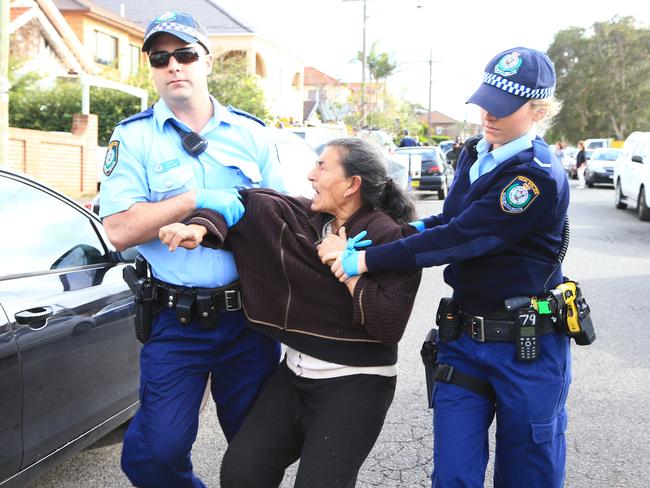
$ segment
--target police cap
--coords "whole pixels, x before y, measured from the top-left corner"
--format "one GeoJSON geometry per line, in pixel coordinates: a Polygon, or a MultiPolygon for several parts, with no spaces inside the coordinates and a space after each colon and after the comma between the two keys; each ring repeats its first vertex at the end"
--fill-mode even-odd
{"type": "Polygon", "coordinates": [[[188,43],[200,43],[210,53],[208,36],[207,32],[203,26],[188,13],[170,11],[162,14],[153,20],[147,25],[142,48],[142,52],[148,52],[155,37],[160,34],[165,33],[170,34],[188,43]]]}
{"type": "Polygon", "coordinates": [[[496,56],[487,64],[483,77],[483,82],[467,102],[478,105],[494,116],[500,118],[508,116],[520,108],[531,99],[541,99],[551,97],[554,92],[556,81],[555,69],[549,58],[542,52],[532,49],[521,47],[517,47],[502,52],[496,56]]]}

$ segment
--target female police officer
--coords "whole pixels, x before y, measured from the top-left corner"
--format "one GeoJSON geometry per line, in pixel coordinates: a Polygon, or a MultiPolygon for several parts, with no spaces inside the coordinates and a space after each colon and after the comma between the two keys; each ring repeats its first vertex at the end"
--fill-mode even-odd
{"type": "Polygon", "coordinates": [[[447,365],[447,382],[438,381],[434,394],[434,469],[431,480],[434,487],[482,487],[489,454],[488,428],[497,415],[494,486],[558,487],[563,485],[565,461],[566,398],[570,381],[570,358],[568,337],[556,331],[550,319],[537,321],[525,330],[539,345],[538,354],[515,347],[519,322],[504,307],[505,298],[539,296],[562,282],[562,273],[557,259],[569,200],[569,187],[561,166],[543,140],[535,135],[536,128],[550,121],[561,106],[553,97],[555,78],[554,66],[542,52],[520,47],[501,52],[488,63],[481,85],[468,101],[481,107],[484,138],[467,145],[459,158],[456,176],[441,214],[412,224],[421,232],[401,240],[359,252],[340,251],[343,246],[334,235],[325,241],[320,253],[323,261],[338,257],[331,269],[342,281],[358,273],[449,264],[444,275],[459,306],[456,334],[446,328],[446,342],[440,342],[438,362],[447,365]],[[468,389],[468,382],[483,388],[483,395],[468,389]]]}

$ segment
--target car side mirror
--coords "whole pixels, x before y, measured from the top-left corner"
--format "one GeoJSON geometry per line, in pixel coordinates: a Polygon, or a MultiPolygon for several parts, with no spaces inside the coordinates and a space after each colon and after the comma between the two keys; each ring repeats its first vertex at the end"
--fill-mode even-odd
{"type": "Polygon", "coordinates": [[[111,257],[111,261],[118,263],[132,263],[138,255],[139,253],[135,246],[126,249],[123,251],[110,251],[111,257]]]}
{"type": "Polygon", "coordinates": [[[630,159],[634,162],[639,163],[643,163],[643,159],[642,156],[635,155],[630,159]]]}

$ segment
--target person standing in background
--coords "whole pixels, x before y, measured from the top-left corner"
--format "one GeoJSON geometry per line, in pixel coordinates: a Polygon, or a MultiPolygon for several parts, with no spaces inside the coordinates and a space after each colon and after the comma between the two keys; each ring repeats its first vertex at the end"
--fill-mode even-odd
{"type": "Polygon", "coordinates": [[[578,141],[578,148],[579,150],[576,156],[576,170],[579,183],[577,188],[582,189],[586,188],[585,174],[587,163],[586,153],[584,143],[584,141],[578,141]]]}

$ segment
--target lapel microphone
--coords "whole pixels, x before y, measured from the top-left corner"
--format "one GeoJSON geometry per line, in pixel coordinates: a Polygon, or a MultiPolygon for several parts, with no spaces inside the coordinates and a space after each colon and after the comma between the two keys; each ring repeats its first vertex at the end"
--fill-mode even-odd
{"type": "Polygon", "coordinates": [[[180,136],[182,141],[182,145],[185,151],[193,157],[197,157],[204,152],[208,145],[208,141],[199,134],[193,131],[187,132],[177,126],[174,120],[170,118],[170,124],[180,136]]]}

